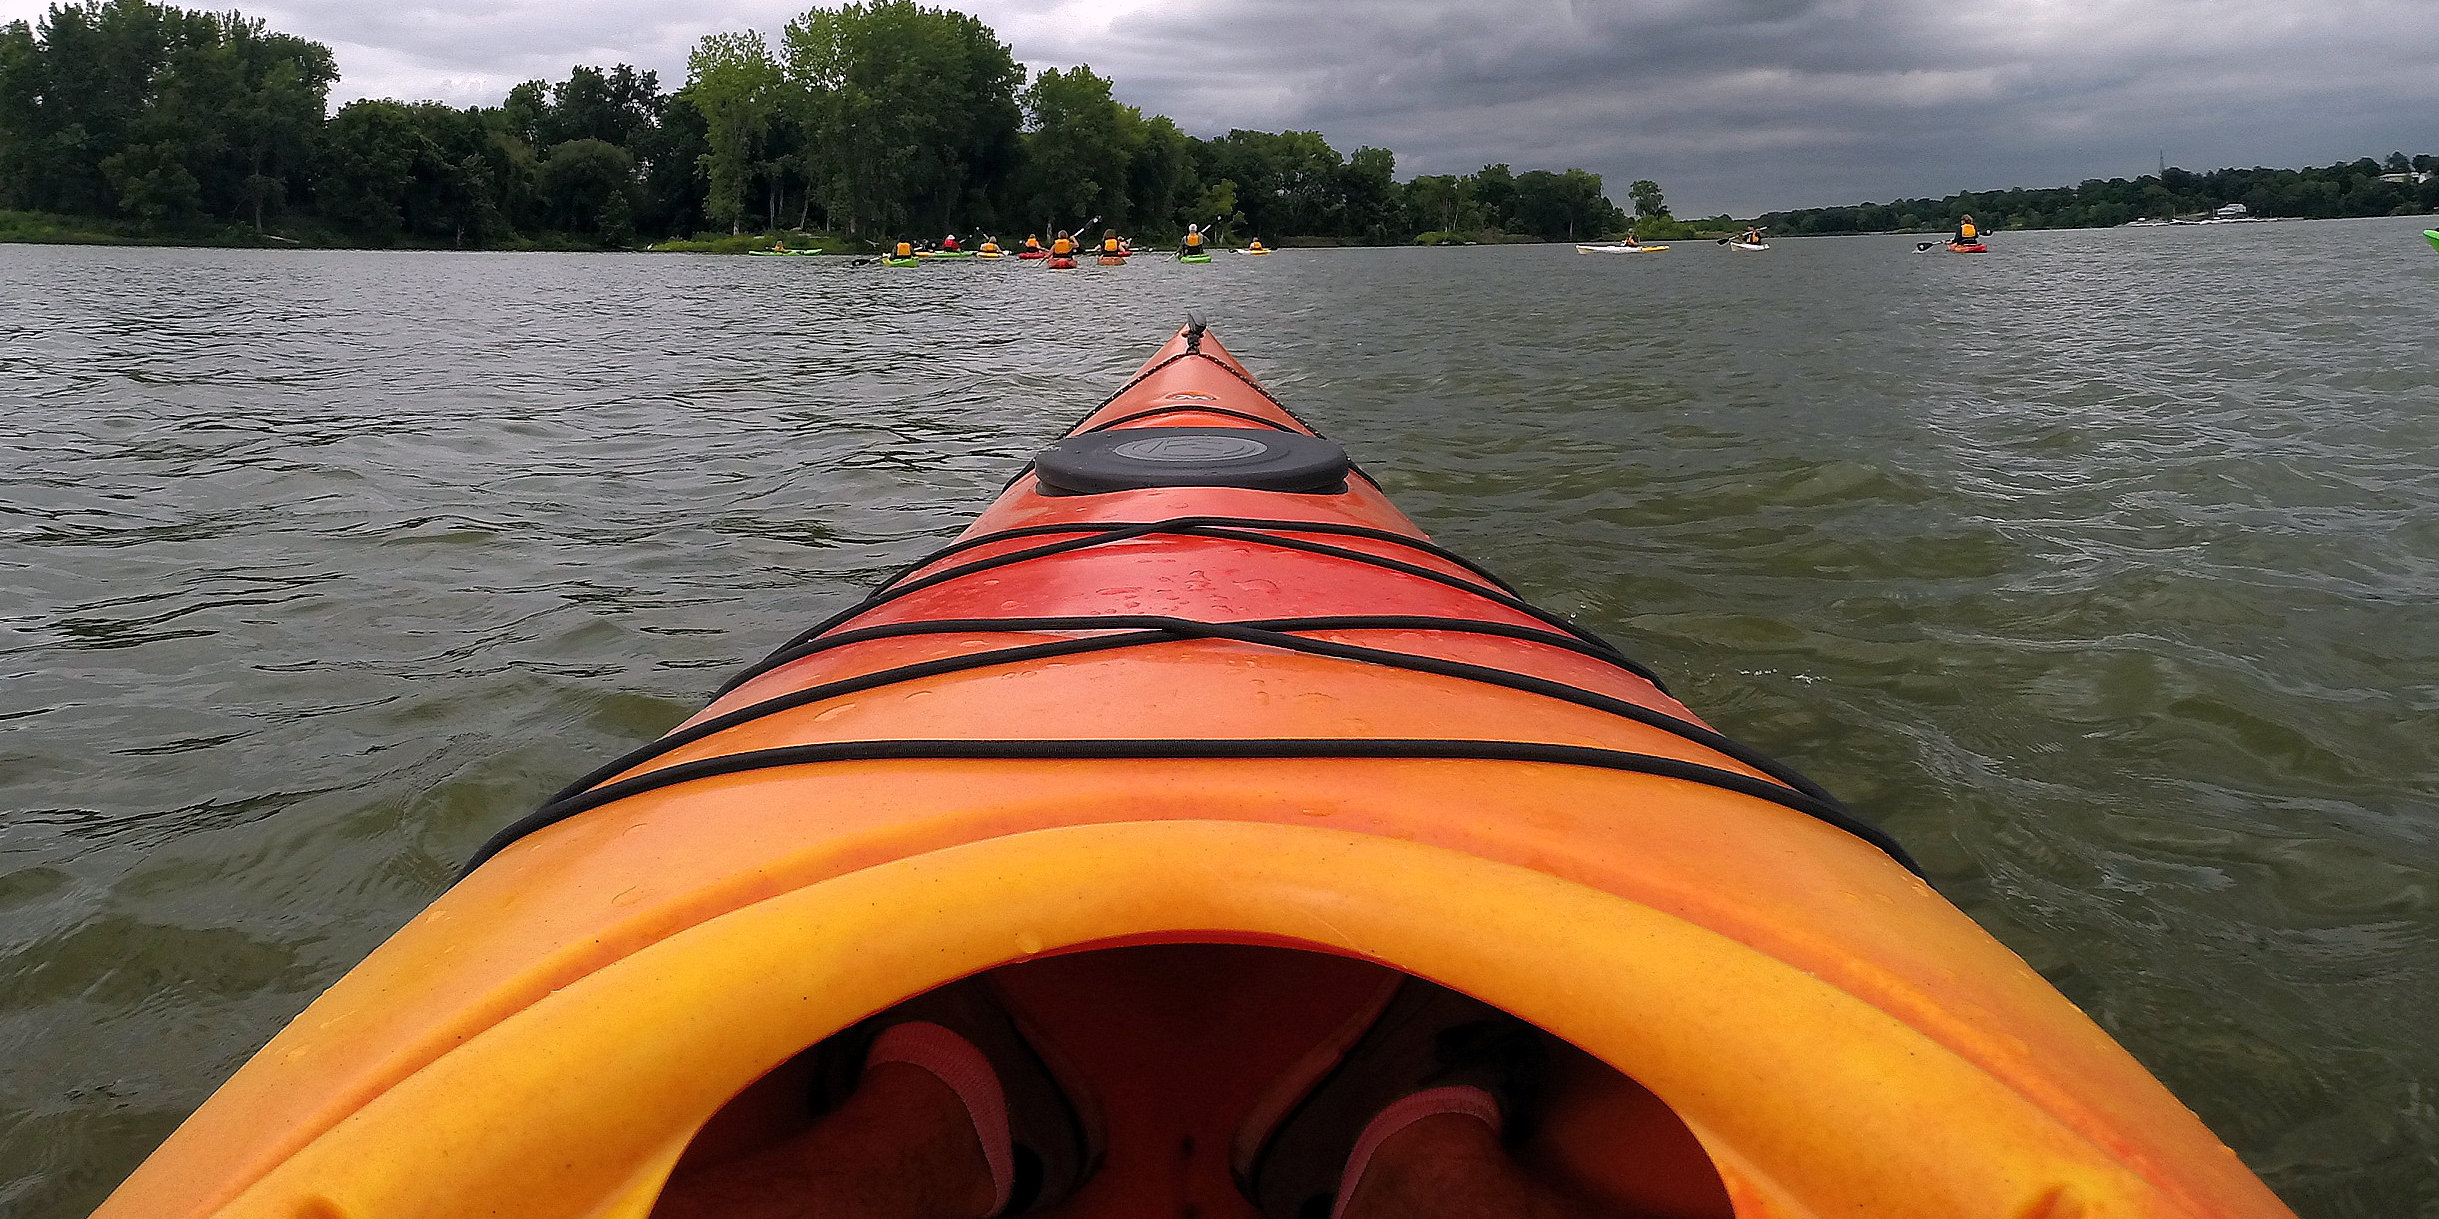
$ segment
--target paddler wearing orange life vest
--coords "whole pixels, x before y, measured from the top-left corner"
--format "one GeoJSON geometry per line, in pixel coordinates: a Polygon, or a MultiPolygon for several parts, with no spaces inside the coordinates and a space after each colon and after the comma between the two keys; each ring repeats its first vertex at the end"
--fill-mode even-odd
{"type": "Polygon", "coordinates": [[[893,247],[890,257],[898,259],[910,259],[916,257],[916,252],[912,242],[905,240],[899,240],[893,247]]]}
{"type": "Polygon", "coordinates": [[[993,238],[986,234],[983,238],[979,248],[979,253],[998,253],[1002,252],[1000,247],[993,238]]]}
{"type": "Polygon", "coordinates": [[[1107,257],[1123,257],[1127,252],[1124,245],[1113,229],[1105,229],[1100,248],[1101,255],[1107,257]]]}
{"type": "Polygon", "coordinates": [[[1024,251],[1029,253],[1034,252],[1041,252],[1043,248],[1037,235],[1029,234],[1024,243],[1024,251]]]}
{"type": "Polygon", "coordinates": [[[1978,229],[1971,214],[1966,214],[1961,217],[1956,234],[1951,243],[1957,245],[1970,245],[1979,244],[1978,229]]]}
{"type": "Polygon", "coordinates": [[[1205,254],[1205,240],[1198,224],[1190,224],[1182,240],[1180,250],[1181,255],[1205,254]]]}
{"type": "Polygon", "coordinates": [[[1072,258],[1079,249],[1078,243],[1064,230],[1058,230],[1049,250],[1053,258],[1072,258]]]}

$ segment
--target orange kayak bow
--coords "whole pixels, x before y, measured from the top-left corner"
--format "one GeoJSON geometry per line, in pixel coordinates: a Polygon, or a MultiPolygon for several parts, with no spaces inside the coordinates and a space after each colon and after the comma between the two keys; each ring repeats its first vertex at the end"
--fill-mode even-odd
{"type": "Polygon", "coordinates": [[[109,1219],[388,1219],[472,1215],[644,1217],[672,1173],[801,1131],[805,1052],[872,1012],[986,970],[1108,1130],[1102,1170],[1056,1214],[1091,1219],[1167,1214],[1253,1219],[1229,1178],[1229,1149],[1269,1080],[1344,1028],[1404,974],[1469,993],[1537,1025],[1557,1064],[1525,1165],[1616,1210],[1681,1219],[2263,1217],[2290,1213],[2188,1110],[2085,1016],[1918,877],[1900,848],[1797,773],[1712,730],[1609,642],[1527,602],[1483,568],[1433,545],[1338,448],[1285,409],[1197,322],[1017,478],[960,538],[770,655],[667,737],[605,766],[493,840],[461,881],[313,1004],[201,1108],[102,1208],[109,1219]]]}

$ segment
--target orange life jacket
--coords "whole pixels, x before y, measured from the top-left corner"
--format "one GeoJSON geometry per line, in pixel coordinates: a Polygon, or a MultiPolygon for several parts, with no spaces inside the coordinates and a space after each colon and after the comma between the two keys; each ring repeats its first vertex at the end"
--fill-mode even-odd
{"type": "Polygon", "coordinates": [[[914,257],[914,251],[910,242],[900,241],[895,245],[894,256],[900,259],[914,257]]]}
{"type": "Polygon", "coordinates": [[[1060,238],[1053,241],[1052,252],[1055,256],[1065,257],[1072,254],[1076,248],[1074,242],[1066,238],[1060,238]]]}

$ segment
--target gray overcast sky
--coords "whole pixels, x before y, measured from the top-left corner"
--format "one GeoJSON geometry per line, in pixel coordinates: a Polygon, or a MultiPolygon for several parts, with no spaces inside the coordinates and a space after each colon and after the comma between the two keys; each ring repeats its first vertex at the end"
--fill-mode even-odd
{"type": "MultiPolygon", "coordinates": [[[[1829,204],[2150,173],[2159,155],[2190,168],[2321,163],[2396,150],[2439,153],[2439,0],[1426,0],[971,0],[949,6],[978,14],[1033,68],[1087,64],[1116,81],[1118,97],[1208,136],[1236,127],[1318,129],[1344,152],[1366,143],[1396,150],[1401,174],[1469,171],[1486,163],[1602,172],[1617,200],[1634,177],[1660,180],[1680,215],[1829,204]]],[[[279,29],[330,44],[345,75],[334,101],[369,95],[491,105],[523,78],[563,79],[570,65],[627,62],[660,71],[666,88],[682,83],[686,50],[704,31],[753,27],[772,34],[805,4],[768,0],[607,0],[583,6],[545,0],[280,0],[239,6],[279,29]]],[[[0,0],[0,16],[38,16],[37,0],[0,0]]]]}

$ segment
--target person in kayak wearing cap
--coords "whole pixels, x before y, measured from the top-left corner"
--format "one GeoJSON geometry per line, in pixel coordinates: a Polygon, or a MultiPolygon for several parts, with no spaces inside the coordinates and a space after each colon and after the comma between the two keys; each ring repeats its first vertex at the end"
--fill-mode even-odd
{"type": "Polygon", "coordinates": [[[1979,244],[1978,228],[1971,214],[1965,214],[1960,219],[1956,234],[1951,244],[1958,245],[1970,245],[1979,244]]]}
{"type": "MultiPolygon", "coordinates": [[[[1061,1080],[1027,1041],[987,980],[970,977],[886,1011],[816,1047],[817,1076],[854,1080],[839,1096],[816,1085],[817,1123],[788,1141],[744,1157],[680,1168],[653,1207],[652,1219],[997,1219],[1050,1210],[1090,1180],[1103,1155],[1061,1080]]],[[[1333,1214],[1340,1219],[1593,1219],[1599,1212],[1525,1170],[1510,1154],[1505,1134],[1530,1122],[1548,1051],[1533,1026],[1456,992],[1409,976],[1345,1056],[1284,1109],[1247,1119],[1232,1166],[1241,1193],[1263,1219],[1333,1214]]]]}
{"type": "Polygon", "coordinates": [[[1192,255],[1208,253],[1205,249],[1205,240],[1198,224],[1191,224],[1181,242],[1180,255],[1192,255]]]}

